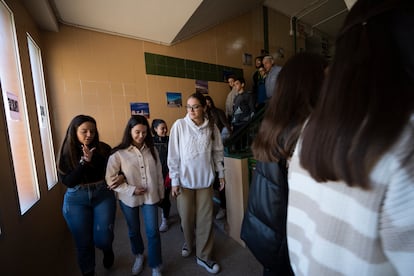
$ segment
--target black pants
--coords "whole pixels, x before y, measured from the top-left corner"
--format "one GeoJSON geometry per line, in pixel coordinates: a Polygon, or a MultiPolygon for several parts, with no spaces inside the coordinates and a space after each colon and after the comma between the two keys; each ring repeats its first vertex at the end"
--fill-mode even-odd
{"type": "Polygon", "coordinates": [[[159,204],[159,207],[162,208],[163,212],[163,218],[168,219],[169,217],[171,206],[170,195],[171,191],[171,187],[165,187],[165,192],[163,201],[159,204]]]}

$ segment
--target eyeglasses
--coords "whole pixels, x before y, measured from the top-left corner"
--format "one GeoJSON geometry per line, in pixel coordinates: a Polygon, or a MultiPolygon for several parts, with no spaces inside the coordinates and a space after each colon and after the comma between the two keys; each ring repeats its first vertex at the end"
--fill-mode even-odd
{"type": "Polygon", "coordinates": [[[200,105],[195,105],[191,106],[187,105],[185,108],[188,110],[194,111],[200,108],[202,106],[200,105]]]}

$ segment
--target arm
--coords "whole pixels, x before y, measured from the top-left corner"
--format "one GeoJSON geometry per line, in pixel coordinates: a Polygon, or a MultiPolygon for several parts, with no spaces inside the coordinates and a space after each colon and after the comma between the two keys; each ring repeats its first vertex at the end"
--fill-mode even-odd
{"type": "MultiPolygon", "coordinates": [[[[98,181],[103,179],[106,165],[106,157],[105,157],[98,153],[91,152],[88,160],[82,158],[83,162],[79,157],[79,163],[72,169],[64,173],[60,172],[59,175],[61,182],[65,185],[70,188],[74,187],[79,184],[98,181]]],[[[64,158],[63,162],[60,166],[64,168],[70,168],[71,166],[67,165],[71,162],[65,157],[64,158]]]]}
{"type": "Polygon", "coordinates": [[[215,125],[214,129],[215,133],[214,135],[215,139],[211,142],[213,142],[212,153],[213,163],[214,161],[215,171],[216,171],[218,172],[218,176],[221,181],[220,182],[220,183],[224,182],[221,180],[224,179],[224,164],[223,166],[224,160],[224,153],[223,146],[221,138],[220,133],[217,127],[215,125]]]}
{"type": "Polygon", "coordinates": [[[59,177],[62,183],[66,186],[70,188],[74,187],[82,182],[82,176],[84,172],[85,168],[85,165],[78,164],[74,169],[69,171],[66,173],[59,173],[59,177]]]}
{"type": "Polygon", "coordinates": [[[389,186],[385,196],[384,204],[380,216],[380,235],[385,254],[398,272],[399,275],[411,275],[414,270],[414,208],[414,178],[412,172],[412,166],[414,163],[413,157],[410,162],[406,162],[411,164],[411,173],[404,168],[399,167],[399,170],[391,174],[389,186]]]}
{"type": "Polygon", "coordinates": [[[273,67],[267,76],[265,80],[265,84],[266,94],[267,98],[269,98],[273,95],[276,83],[277,75],[275,71],[276,69],[274,65],[273,67]]]}
{"type": "Polygon", "coordinates": [[[179,143],[180,141],[179,138],[177,121],[172,127],[170,131],[168,151],[168,159],[167,161],[169,170],[169,174],[171,181],[171,194],[175,197],[179,195],[180,177],[179,171],[180,169],[180,148],[179,143]]]}
{"type": "Polygon", "coordinates": [[[180,167],[180,145],[179,132],[177,123],[175,123],[172,127],[170,133],[169,139],[168,154],[168,158],[167,162],[172,186],[179,186],[180,184],[180,173],[179,175],[180,167]]]}
{"type": "Polygon", "coordinates": [[[226,127],[229,131],[231,130],[231,126],[228,120],[227,119],[226,115],[223,110],[219,109],[217,109],[217,111],[218,117],[223,126],[226,127]]]}
{"type": "Polygon", "coordinates": [[[249,94],[249,108],[251,116],[252,117],[253,117],[255,110],[255,95],[250,93],[249,94]]]}
{"type": "Polygon", "coordinates": [[[124,182],[120,184],[118,183],[119,179],[119,175],[122,170],[121,165],[121,158],[119,154],[119,152],[116,152],[110,156],[108,162],[106,172],[106,181],[108,186],[110,187],[114,187],[113,189],[117,192],[122,193],[126,193],[130,195],[133,195],[135,190],[135,186],[129,185],[127,184],[125,176],[124,178],[124,182]]]}
{"type": "Polygon", "coordinates": [[[231,116],[233,107],[232,99],[231,94],[231,93],[230,91],[226,98],[225,107],[225,114],[227,117],[231,116]]]}

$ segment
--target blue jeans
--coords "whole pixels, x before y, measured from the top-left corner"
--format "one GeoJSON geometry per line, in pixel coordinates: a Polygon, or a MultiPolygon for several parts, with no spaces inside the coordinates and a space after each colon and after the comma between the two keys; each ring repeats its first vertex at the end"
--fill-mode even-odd
{"type": "Polygon", "coordinates": [[[63,215],[72,234],[76,245],[78,263],[83,274],[96,270],[95,269],[95,246],[105,252],[112,249],[112,243],[114,239],[114,225],[116,209],[116,201],[114,193],[106,187],[106,182],[101,182],[103,183],[93,187],[83,187],[78,185],[72,188],[68,188],[64,196],[63,209],[63,215]]]}
{"type": "MultiPolygon", "coordinates": [[[[148,260],[150,268],[155,268],[162,264],[161,248],[161,244],[160,235],[158,229],[158,205],[151,205],[143,204],[141,207],[148,244],[148,260]]],[[[121,201],[119,201],[121,209],[125,217],[128,227],[128,233],[129,235],[132,253],[135,255],[139,254],[143,254],[144,250],[144,246],[142,236],[141,237],[140,225],[139,206],[135,207],[130,207],[126,205],[121,201]]]]}

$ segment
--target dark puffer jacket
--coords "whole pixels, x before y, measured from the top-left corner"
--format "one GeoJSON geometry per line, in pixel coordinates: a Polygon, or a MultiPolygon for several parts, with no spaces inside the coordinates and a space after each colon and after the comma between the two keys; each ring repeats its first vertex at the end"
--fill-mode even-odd
{"type": "Polygon", "coordinates": [[[169,137],[167,136],[161,137],[156,134],[155,134],[153,138],[155,148],[157,149],[161,163],[162,167],[163,179],[165,180],[168,173],[169,172],[167,164],[168,148],[169,137]]]}
{"type": "Polygon", "coordinates": [[[264,275],[293,275],[288,254],[286,230],[288,190],[286,161],[282,160],[277,163],[269,163],[257,162],[249,192],[248,203],[247,209],[243,220],[241,232],[241,238],[256,258],[264,266],[264,275]]]}

